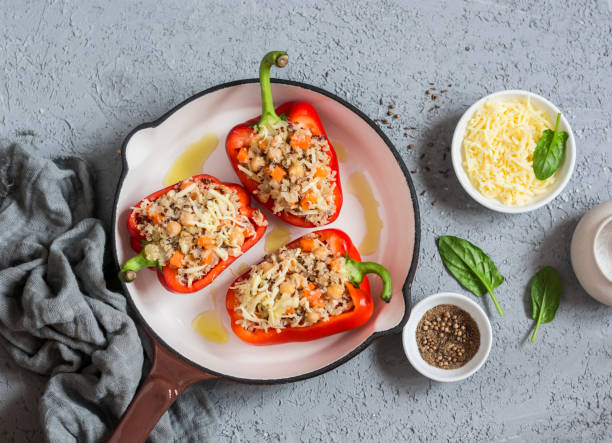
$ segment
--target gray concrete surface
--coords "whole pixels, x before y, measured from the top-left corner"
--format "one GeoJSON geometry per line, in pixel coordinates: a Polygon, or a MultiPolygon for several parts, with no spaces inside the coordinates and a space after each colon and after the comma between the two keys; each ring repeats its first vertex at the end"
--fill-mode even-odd
{"type": "MultiPolygon", "coordinates": [[[[492,255],[507,280],[497,292],[507,316],[501,320],[487,300],[478,301],[488,309],[494,330],[494,348],[484,368],[468,380],[453,384],[434,383],[417,374],[405,360],[398,335],[381,340],[341,368],[309,381],[277,386],[245,386],[223,382],[204,383],[193,388],[208,392],[220,415],[217,441],[458,441],[612,441],[612,310],[594,301],[580,288],[569,264],[569,239],[580,216],[595,204],[611,198],[612,184],[612,1],[528,1],[310,2],[227,1],[207,2],[135,1],[75,2],[32,0],[0,0],[0,138],[33,144],[48,155],[75,154],[90,160],[96,169],[100,216],[109,222],[114,189],[120,172],[119,146],[132,127],[157,117],[195,92],[222,82],[254,76],[259,58],[267,49],[288,49],[293,61],[291,67],[273,75],[311,83],[342,96],[372,117],[384,117],[387,103],[395,103],[402,118],[386,131],[412,171],[422,210],[422,242],[420,262],[413,289],[415,301],[443,289],[464,292],[443,269],[433,240],[441,234],[456,234],[470,239],[492,255]],[[460,188],[452,173],[446,180],[438,171],[452,167],[443,154],[459,116],[471,103],[491,91],[518,87],[542,94],[560,107],[574,127],[578,149],[577,170],[564,194],[547,207],[525,215],[505,216],[479,207],[460,188]],[[554,322],[543,326],[534,345],[525,340],[534,322],[528,317],[528,280],[542,264],[557,267],[564,283],[563,301],[554,322]],[[424,92],[431,84],[449,91],[437,101],[441,108],[428,111],[434,104],[424,92]],[[404,138],[401,126],[418,127],[404,138]]],[[[46,379],[19,369],[0,351],[0,441],[40,441],[41,435],[36,402],[46,379]]]]}

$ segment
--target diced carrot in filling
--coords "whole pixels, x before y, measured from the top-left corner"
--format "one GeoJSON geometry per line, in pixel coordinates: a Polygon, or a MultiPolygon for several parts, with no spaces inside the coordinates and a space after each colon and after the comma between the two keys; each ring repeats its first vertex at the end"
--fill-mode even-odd
{"type": "Polygon", "coordinates": [[[159,225],[161,224],[163,219],[162,215],[158,213],[154,213],[150,217],[154,224],[159,225]]]}
{"type": "Polygon", "coordinates": [[[298,287],[306,287],[307,285],[307,280],[303,275],[295,273],[294,276],[294,280],[295,280],[298,287]]]}
{"type": "Polygon", "coordinates": [[[300,202],[300,205],[302,209],[307,210],[311,208],[317,201],[317,197],[315,192],[311,190],[310,189],[305,195],[300,202]]]}
{"type": "Polygon", "coordinates": [[[245,148],[241,148],[238,153],[237,156],[238,161],[242,163],[246,163],[247,162],[249,158],[249,154],[247,149],[245,148]]]}
{"type": "Polygon", "coordinates": [[[282,181],[283,177],[287,174],[286,173],[282,168],[277,165],[271,170],[270,174],[271,178],[272,178],[278,182],[282,181]]]}
{"type": "Polygon", "coordinates": [[[197,243],[198,247],[207,248],[214,248],[216,245],[214,241],[211,237],[205,236],[200,236],[197,241],[197,243]]]}
{"type": "Polygon", "coordinates": [[[259,148],[263,151],[261,152],[265,152],[268,147],[270,143],[269,139],[265,138],[262,138],[258,143],[259,148]]]}
{"type": "Polygon", "coordinates": [[[322,167],[318,168],[317,168],[315,172],[315,177],[318,178],[322,178],[327,177],[328,173],[327,169],[325,168],[320,168],[322,167]]]}
{"type": "Polygon", "coordinates": [[[330,262],[330,266],[333,272],[340,272],[342,268],[343,259],[342,258],[338,258],[336,259],[335,259],[330,262]]]}
{"type": "Polygon", "coordinates": [[[185,181],[181,184],[180,189],[181,190],[183,190],[190,186],[194,184],[194,182],[192,181],[185,181]]]}
{"type": "Polygon", "coordinates": [[[304,150],[308,149],[310,145],[311,141],[311,135],[303,132],[295,132],[291,137],[290,142],[290,146],[298,148],[304,150]]]}
{"type": "Polygon", "coordinates": [[[319,290],[304,290],[304,296],[309,302],[312,306],[320,308],[325,306],[325,302],[323,298],[322,297],[322,292],[319,290]]]}
{"type": "Polygon", "coordinates": [[[173,255],[172,256],[169,261],[169,264],[174,267],[177,268],[181,267],[184,258],[184,254],[183,254],[179,251],[174,251],[173,255]]]}
{"type": "Polygon", "coordinates": [[[315,242],[314,239],[308,238],[303,238],[300,242],[300,246],[303,251],[310,252],[314,249],[315,242]]]}
{"type": "Polygon", "coordinates": [[[212,264],[213,256],[213,252],[209,250],[209,251],[204,252],[202,255],[200,264],[205,266],[210,264],[211,262],[212,264]]]}
{"type": "Polygon", "coordinates": [[[339,237],[333,236],[331,238],[327,239],[327,246],[331,249],[333,256],[337,256],[341,254],[343,249],[343,243],[342,241],[339,237]]]}

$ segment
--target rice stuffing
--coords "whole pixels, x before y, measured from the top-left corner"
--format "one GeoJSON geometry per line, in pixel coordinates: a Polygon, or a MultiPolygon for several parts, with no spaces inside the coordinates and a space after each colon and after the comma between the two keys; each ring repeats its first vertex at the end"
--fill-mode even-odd
{"type": "Polygon", "coordinates": [[[237,168],[259,184],[255,192],[264,204],[271,198],[274,203],[272,210],[275,214],[285,212],[302,217],[317,226],[324,225],[336,211],[336,205],[334,199],[334,190],[336,186],[336,172],[329,167],[331,149],[326,137],[313,135],[308,128],[297,122],[282,121],[272,126],[262,128],[252,140],[250,146],[241,148],[237,155],[239,164],[237,168]]]}
{"type": "Polygon", "coordinates": [[[177,269],[177,277],[180,283],[191,287],[194,281],[201,279],[220,262],[230,257],[237,257],[242,254],[242,246],[247,239],[256,235],[256,227],[268,224],[260,210],[255,210],[250,219],[240,211],[241,203],[236,190],[210,180],[194,180],[187,179],[174,185],[173,189],[152,201],[146,199],[133,208],[137,218],[137,227],[146,240],[143,253],[148,260],[156,260],[161,267],[169,265],[177,269]]]}
{"type": "Polygon", "coordinates": [[[235,309],[240,315],[241,319],[236,321],[240,326],[248,330],[263,329],[275,329],[279,331],[288,327],[306,327],[320,322],[324,322],[353,308],[353,301],[347,289],[348,280],[345,268],[345,258],[332,243],[333,239],[320,240],[316,235],[312,234],[303,238],[297,248],[284,247],[269,256],[260,264],[253,266],[245,278],[236,282],[232,288],[239,299],[235,309]]]}

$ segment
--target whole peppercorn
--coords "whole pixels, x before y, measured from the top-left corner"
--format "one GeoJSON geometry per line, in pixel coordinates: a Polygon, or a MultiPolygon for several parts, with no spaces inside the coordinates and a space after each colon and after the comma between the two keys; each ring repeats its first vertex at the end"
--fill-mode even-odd
{"type": "Polygon", "coordinates": [[[458,307],[453,305],[439,305],[427,311],[417,326],[417,344],[422,357],[429,364],[445,369],[451,369],[458,368],[466,364],[477,352],[480,342],[479,329],[469,314],[458,307]]]}

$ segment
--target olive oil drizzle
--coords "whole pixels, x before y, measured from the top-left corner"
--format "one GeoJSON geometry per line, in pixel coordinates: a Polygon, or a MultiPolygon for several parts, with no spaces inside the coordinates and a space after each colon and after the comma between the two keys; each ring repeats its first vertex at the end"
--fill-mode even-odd
{"type": "Polygon", "coordinates": [[[289,242],[291,238],[289,228],[282,226],[276,226],[266,235],[264,248],[266,253],[269,254],[275,251],[289,242]]]}
{"type": "Polygon", "coordinates": [[[339,142],[335,140],[332,144],[333,148],[336,153],[337,158],[340,163],[345,163],[348,157],[348,152],[345,146],[339,142]]]}
{"type": "Polygon", "coordinates": [[[201,174],[205,163],[209,157],[215,150],[218,146],[219,140],[215,134],[210,133],[205,135],[198,141],[187,146],[181,155],[179,155],[170,168],[164,179],[164,185],[168,186],[178,182],[194,175],[201,174]]]}
{"type": "Polygon", "coordinates": [[[347,185],[347,190],[352,194],[356,196],[362,206],[366,229],[366,233],[359,246],[359,251],[365,256],[373,254],[377,250],[383,225],[378,209],[379,205],[374,196],[369,183],[364,174],[360,172],[354,172],[349,178],[347,185]]]}
{"type": "Polygon", "coordinates": [[[202,312],[193,319],[192,324],[193,329],[201,336],[207,340],[219,344],[226,344],[229,340],[229,334],[223,325],[216,308],[216,300],[214,292],[211,290],[209,293],[213,300],[213,309],[202,312]]]}

